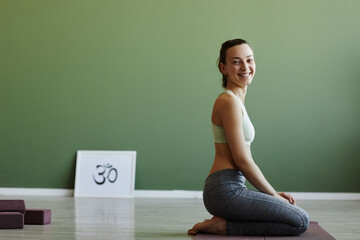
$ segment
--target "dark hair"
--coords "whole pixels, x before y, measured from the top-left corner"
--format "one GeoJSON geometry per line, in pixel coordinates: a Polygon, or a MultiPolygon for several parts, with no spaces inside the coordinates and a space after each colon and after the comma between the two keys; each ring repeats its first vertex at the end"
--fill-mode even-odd
{"type": "MultiPolygon", "coordinates": [[[[226,64],[226,53],[228,49],[237,45],[247,44],[251,48],[250,44],[245,40],[241,39],[232,39],[234,40],[229,40],[223,43],[221,48],[220,51],[220,55],[217,62],[219,70],[222,73],[220,67],[220,63],[226,64]]],[[[225,88],[226,88],[228,80],[226,76],[222,74],[222,86],[225,88]]]]}

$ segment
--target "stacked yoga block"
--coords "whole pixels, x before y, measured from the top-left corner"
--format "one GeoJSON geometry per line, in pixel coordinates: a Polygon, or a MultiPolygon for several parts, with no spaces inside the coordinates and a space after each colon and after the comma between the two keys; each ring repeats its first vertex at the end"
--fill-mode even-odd
{"type": "Polygon", "coordinates": [[[43,225],[51,223],[51,209],[26,209],[24,200],[0,200],[0,229],[22,229],[24,226],[24,224],[35,225],[43,225]]]}

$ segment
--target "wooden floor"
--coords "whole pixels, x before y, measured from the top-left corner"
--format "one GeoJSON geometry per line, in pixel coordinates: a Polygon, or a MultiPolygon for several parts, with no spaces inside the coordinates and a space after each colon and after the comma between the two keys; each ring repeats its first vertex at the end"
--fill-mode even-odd
{"type": "MultiPolygon", "coordinates": [[[[0,230],[0,239],[88,239],[152,239],[156,240],[167,239],[180,239],[184,240],[193,239],[185,233],[196,222],[211,217],[205,210],[201,199],[95,199],[63,197],[19,197],[1,196],[0,199],[24,199],[27,208],[43,208],[52,210],[52,224],[43,226],[27,225],[21,230],[0,230]]],[[[302,207],[308,211],[312,221],[318,221],[320,225],[338,240],[349,240],[360,239],[360,201],[316,201],[298,201],[298,205],[302,207]]]]}

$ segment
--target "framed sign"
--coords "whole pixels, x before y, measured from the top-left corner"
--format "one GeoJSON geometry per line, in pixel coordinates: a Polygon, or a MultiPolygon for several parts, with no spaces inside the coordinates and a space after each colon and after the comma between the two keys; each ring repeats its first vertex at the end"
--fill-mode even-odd
{"type": "Polygon", "coordinates": [[[77,153],[76,167],[75,186],[74,197],[133,197],[134,189],[136,157],[136,151],[85,151],[79,150],[77,153]]]}

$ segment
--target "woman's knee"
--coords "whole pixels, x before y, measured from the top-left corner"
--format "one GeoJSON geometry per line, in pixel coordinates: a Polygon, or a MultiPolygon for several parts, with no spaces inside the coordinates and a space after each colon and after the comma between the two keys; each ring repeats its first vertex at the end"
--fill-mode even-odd
{"type": "Polygon", "coordinates": [[[296,226],[296,235],[299,235],[303,233],[308,230],[309,224],[309,216],[307,212],[303,210],[303,212],[299,215],[301,215],[300,219],[299,224],[300,225],[296,226]]]}

